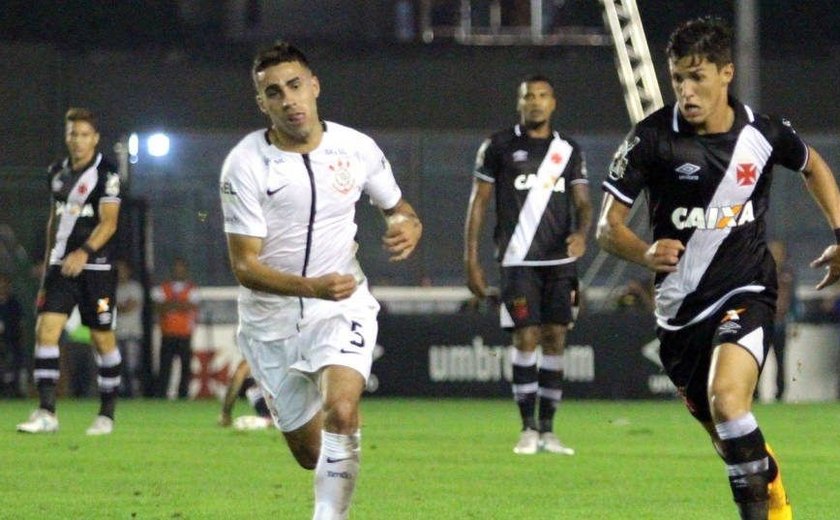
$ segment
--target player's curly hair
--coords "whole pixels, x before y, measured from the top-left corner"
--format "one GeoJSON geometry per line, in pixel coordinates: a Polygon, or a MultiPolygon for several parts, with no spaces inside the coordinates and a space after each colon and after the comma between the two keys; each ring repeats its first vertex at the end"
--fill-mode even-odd
{"type": "Polygon", "coordinates": [[[733,37],[732,30],[726,22],[718,17],[705,16],[684,22],[675,29],[670,36],[666,49],[666,54],[669,59],[678,60],[690,56],[705,58],[719,68],[732,63],[732,51],[733,37]]]}

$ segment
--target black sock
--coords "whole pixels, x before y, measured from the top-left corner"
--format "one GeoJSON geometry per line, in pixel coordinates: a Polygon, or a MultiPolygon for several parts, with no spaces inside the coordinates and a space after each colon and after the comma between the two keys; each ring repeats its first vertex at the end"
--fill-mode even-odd
{"type": "Polygon", "coordinates": [[[717,430],[720,437],[720,446],[726,465],[733,497],[738,506],[743,520],[765,520],[767,515],[768,499],[768,485],[770,481],[771,465],[762,432],[750,413],[743,418],[717,425],[717,430]],[[741,432],[754,428],[745,435],[741,432]]]}
{"type": "Polygon", "coordinates": [[[109,418],[113,420],[115,416],[115,410],[118,394],[117,389],[112,389],[108,391],[100,391],[100,409],[98,414],[109,418]]]}
{"type": "Polygon", "coordinates": [[[556,410],[562,398],[562,384],[564,375],[563,368],[563,357],[556,355],[544,355],[538,373],[539,395],[539,432],[549,432],[553,431],[553,423],[556,410]]]}
{"type": "Polygon", "coordinates": [[[54,414],[56,410],[56,381],[51,379],[42,379],[38,381],[37,385],[39,396],[39,408],[46,410],[54,414]]]}
{"type": "Polygon", "coordinates": [[[38,390],[40,403],[39,407],[52,413],[55,413],[56,407],[56,388],[60,375],[59,347],[55,346],[48,346],[36,345],[34,355],[34,363],[33,378],[38,390]]]}
{"type": "Polygon", "coordinates": [[[254,408],[259,416],[267,418],[271,415],[265,400],[264,398],[259,398],[254,404],[254,408]]]}
{"type": "Polygon", "coordinates": [[[522,352],[514,349],[512,368],[513,383],[512,387],[513,395],[519,409],[523,429],[537,429],[535,417],[536,401],[538,385],[538,376],[535,352],[522,352]]]}

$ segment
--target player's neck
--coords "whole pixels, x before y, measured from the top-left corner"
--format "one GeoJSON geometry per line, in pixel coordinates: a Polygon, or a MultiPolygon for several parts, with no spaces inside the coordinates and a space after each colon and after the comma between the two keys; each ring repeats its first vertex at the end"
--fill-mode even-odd
{"type": "Polygon", "coordinates": [[[316,149],[320,145],[324,132],[323,126],[320,121],[305,135],[298,139],[278,131],[274,126],[268,131],[271,144],[281,150],[287,152],[304,154],[309,153],[316,149]]]}
{"type": "Polygon", "coordinates": [[[525,130],[528,137],[538,139],[545,139],[551,136],[552,132],[550,124],[546,123],[535,125],[530,125],[523,123],[521,124],[525,130]]]}
{"type": "Polygon", "coordinates": [[[735,116],[735,110],[726,102],[722,110],[710,115],[702,125],[695,128],[696,132],[701,135],[706,134],[718,134],[727,132],[733,127],[735,116]]]}
{"type": "Polygon", "coordinates": [[[71,168],[73,171],[77,171],[92,162],[96,152],[92,153],[84,156],[85,157],[78,158],[71,156],[70,161],[71,168]]]}

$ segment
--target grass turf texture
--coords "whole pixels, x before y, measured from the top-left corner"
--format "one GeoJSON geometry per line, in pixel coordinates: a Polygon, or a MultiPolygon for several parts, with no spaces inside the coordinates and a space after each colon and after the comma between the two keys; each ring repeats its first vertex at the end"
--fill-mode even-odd
{"type": "MultiPolygon", "coordinates": [[[[518,417],[513,403],[507,400],[418,400],[368,399],[363,402],[363,466],[351,516],[357,519],[704,519],[737,519],[722,464],[701,429],[677,402],[631,402],[565,401],[556,421],[558,435],[578,452],[573,458],[543,453],[519,457],[511,452],[517,437],[518,417]]],[[[13,431],[36,404],[32,401],[0,401],[0,519],[86,518],[193,519],[310,518],[313,473],[298,469],[277,431],[240,432],[215,426],[219,405],[215,402],[121,401],[113,435],[89,438],[83,434],[98,408],[95,400],[59,400],[60,433],[30,436],[13,431]]],[[[784,479],[798,519],[836,518],[840,495],[840,452],[837,447],[840,404],[758,405],[755,411],[763,430],[781,458],[784,479]]],[[[243,401],[236,412],[251,413],[243,401]]]]}

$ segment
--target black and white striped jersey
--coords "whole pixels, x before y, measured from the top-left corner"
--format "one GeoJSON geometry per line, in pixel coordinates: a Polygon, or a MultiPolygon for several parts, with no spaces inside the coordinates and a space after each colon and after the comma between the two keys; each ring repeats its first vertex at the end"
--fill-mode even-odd
{"type": "Polygon", "coordinates": [[[549,139],[530,138],[520,124],[496,133],[483,142],[477,153],[474,177],[494,185],[497,218],[494,233],[497,260],[504,266],[531,266],[569,264],[575,261],[576,257],[567,257],[566,239],[573,230],[573,204],[570,194],[571,186],[578,183],[588,183],[584,154],[576,143],[555,131],[549,139]]]}
{"type": "Polygon", "coordinates": [[[808,147],[786,120],[754,113],[750,108],[730,98],[735,114],[733,126],[727,133],[698,135],[684,119],[675,105],[664,107],[637,124],[617,151],[602,189],[630,207],[643,191],[648,198],[650,220],[654,240],[667,238],[680,240],[686,246],[674,273],[660,273],[655,277],[657,325],[673,331],[704,319],[735,294],[746,292],[767,292],[775,296],[776,278],[773,260],[766,246],[765,231],[773,166],[779,164],[791,170],[801,171],[808,161],[808,147]]]}
{"type": "MultiPolygon", "coordinates": [[[[53,213],[53,227],[54,239],[49,261],[50,265],[59,265],[66,254],[80,247],[89,237],[99,222],[100,203],[120,203],[120,181],[116,167],[104,158],[101,153],[97,153],[91,162],[76,172],[72,169],[69,158],[52,164],[48,169],[48,177],[51,196],[51,209],[53,213]]],[[[113,240],[110,240],[88,259],[85,269],[96,270],[110,270],[113,257],[113,240]]]]}

